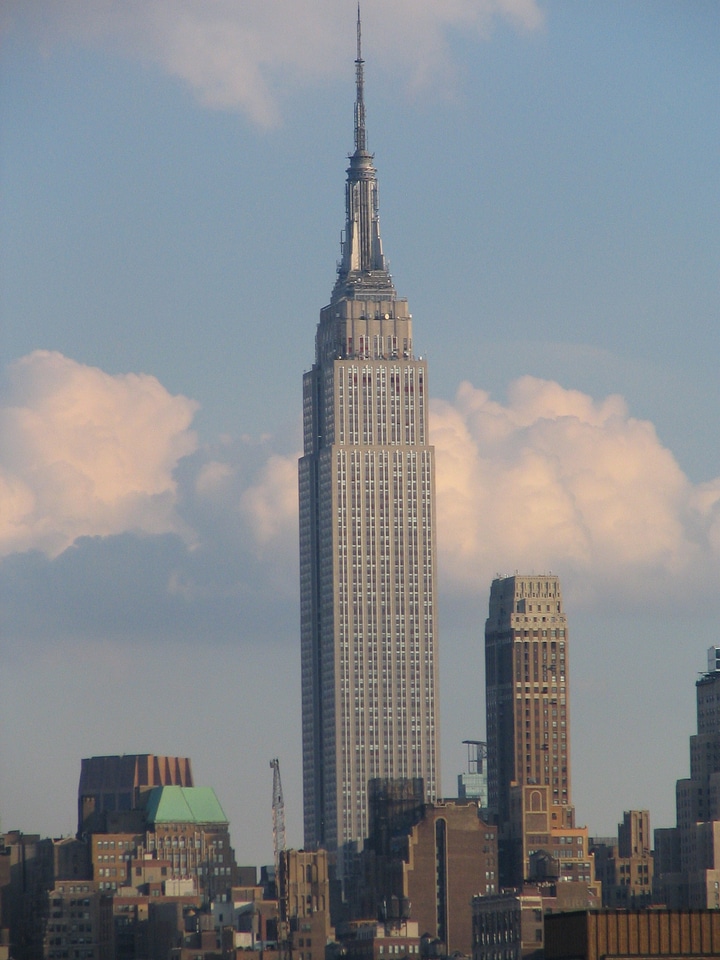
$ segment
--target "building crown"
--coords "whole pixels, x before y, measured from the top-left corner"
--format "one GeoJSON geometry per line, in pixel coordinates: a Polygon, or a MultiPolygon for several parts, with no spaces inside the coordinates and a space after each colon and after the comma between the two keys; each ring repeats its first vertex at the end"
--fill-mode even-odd
{"type": "Polygon", "coordinates": [[[341,298],[378,299],[394,299],[395,291],[383,251],[379,225],[377,176],[373,163],[374,155],[367,150],[366,119],[364,97],[364,61],[362,57],[360,8],[358,3],[357,22],[356,95],[354,110],[354,152],[349,156],[350,164],[347,169],[345,226],[341,241],[341,256],[337,269],[337,279],[332,295],[332,303],[341,298]]]}

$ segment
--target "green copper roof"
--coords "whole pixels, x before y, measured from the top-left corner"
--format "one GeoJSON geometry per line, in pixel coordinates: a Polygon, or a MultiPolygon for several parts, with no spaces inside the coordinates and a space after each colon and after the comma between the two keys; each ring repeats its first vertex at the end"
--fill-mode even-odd
{"type": "Polygon", "coordinates": [[[185,823],[229,823],[213,789],[209,787],[192,787],[166,786],[153,788],[150,792],[147,804],[147,819],[149,823],[166,823],[170,822],[185,823]]]}

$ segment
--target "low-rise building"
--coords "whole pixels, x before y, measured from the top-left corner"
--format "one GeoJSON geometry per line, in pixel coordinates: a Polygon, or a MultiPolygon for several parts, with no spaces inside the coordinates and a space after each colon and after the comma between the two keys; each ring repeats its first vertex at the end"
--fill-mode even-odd
{"type": "Polygon", "coordinates": [[[720,956],[720,912],[703,910],[668,910],[661,907],[642,910],[593,910],[547,916],[545,920],[545,960],[651,960],[662,957],[678,960],[703,960],[720,956]]]}
{"type": "Polygon", "coordinates": [[[472,899],[472,960],[540,960],[544,955],[544,921],[548,914],[601,907],[601,886],[596,882],[591,884],[573,881],[560,881],[535,885],[527,884],[517,890],[486,897],[479,896],[472,899]]]}
{"type": "Polygon", "coordinates": [[[0,892],[3,913],[2,926],[7,927],[10,946],[10,955],[15,958],[32,957],[43,957],[44,939],[49,910],[48,895],[54,884],[55,858],[52,839],[42,839],[38,834],[26,834],[20,831],[12,831],[2,835],[2,877],[4,886],[0,892]]]}
{"type": "Polygon", "coordinates": [[[330,921],[330,886],[327,854],[325,850],[310,851],[296,850],[286,850],[280,852],[279,867],[280,907],[282,925],[281,936],[286,938],[288,948],[295,960],[325,960],[326,945],[335,937],[330,921]]]}
{"type": "Polygon", "coordinates": [[[137,886],[133,883],[131,864],[138,856],[138,852],[142,850],[144,837],[142,833],[115,833],[109,834],[97,833],[89,836],[89,848],[93,879],[98,882],[100,889],[111,892],[126,886],[137,886]]]}
{"type": "Polygon", "coordinates": [[[505,847],[511,866],[510,874],[527,882],[537,882],[557,880],[591,883],[595,881],[594,860],[590,848],[588,827],[575,827],[575,815],[573,806],[553,802],[550,786],[532,785],[512,785],[509,790],[510,804],[510,816],[506,828],[507,843],[505,847]]]}
{"type": "Polygon", "coordinates": [[[49,893],[49,910],[44,929],[43,957],[47,960],[114,960],[112,902],[111,898],[100,891],[97,884],[92,881],[58,881],[49,893]]]}
{"type": "Polygon", "coordinates": [[[653,892],[654,860],[650,845],[650,823],[648,810],[631,810],[624,813],[623,823],[618,824],[618,839],[591,840],[591,851],[594,855],[596,876],[602,884],[604,908],[641,908],[655,902],[653,892]]]}
{"type": "Polygon", "coordinates": [[[349,923],[343,933],[343,943],[345,954],[349,960],[419,960],[421,949],[421,939],[418,922],[405,920],[387,923],[368,921],[358,921],[349,923]]]}

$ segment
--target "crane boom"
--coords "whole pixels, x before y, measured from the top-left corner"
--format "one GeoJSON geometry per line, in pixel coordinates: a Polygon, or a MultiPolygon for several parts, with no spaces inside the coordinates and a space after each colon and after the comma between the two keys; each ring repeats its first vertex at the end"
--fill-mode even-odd
{"type": "Polygon", "coordinates": [[[273,839],[276,875],[276,881],[279,877],[280,855],[285,849],[286,844],[285,833],[285,824],[284,803],[279,761],[277,757],[270,761],[270,765],[273,770],[273,787],[272,810],[273,839]]]}
{"type": "Polygon", "coordinates": [[[281,876],[282,870],[281,859],[286,848],[284,802],[279,762],[279,758],[274,758],[269,762],[273,772],[273,785],[272,814],[276,893],[278,902],[278,954],[279,960],[284,960],[288,955],[288,948],[287,905],[286,892],[287,884],[281,876]]]}

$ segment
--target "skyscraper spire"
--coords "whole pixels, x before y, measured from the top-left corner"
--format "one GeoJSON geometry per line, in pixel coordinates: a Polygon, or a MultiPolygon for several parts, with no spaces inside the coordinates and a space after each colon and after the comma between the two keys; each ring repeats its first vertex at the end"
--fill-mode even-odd
{"type": "Polygon", "coordinates": [[[358,2],[357,17],[357,42],[356,73],[355,131],[355,152],[364,152],[366,148],[366,140],[364,94],[364,62],[362,58],[361,43],[361,28],[360,5],[358,2]]]}
{"type": "Polygon", "coordinates": [[[347,170],[346,199],[346,218],[341,247],[341,257],[338,267],[338,275],[332,297],[333,301],[340,297],[395,297],[395,292],[383,252],[379,225],[377,176],[373,163],[373,155],[367,149],[366,119],[364,97],[364,61],[362,57],[360,7],[358,3],[357,25],[356,96],[354,108],[354,153],[350,155],[350,165],[347,170]]]}

